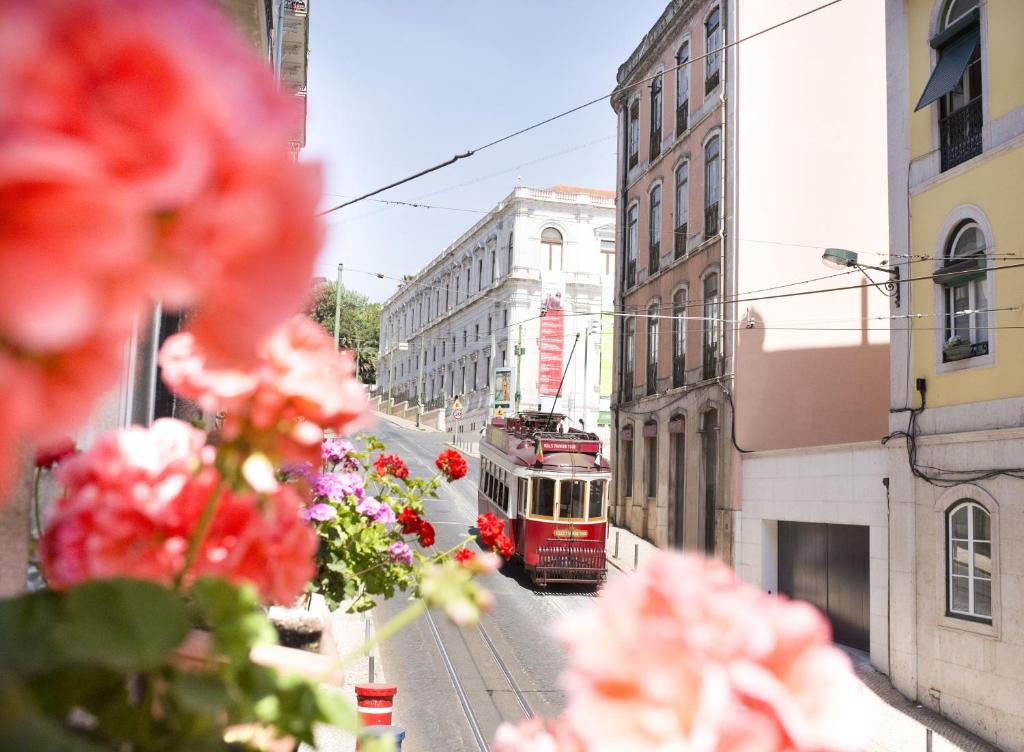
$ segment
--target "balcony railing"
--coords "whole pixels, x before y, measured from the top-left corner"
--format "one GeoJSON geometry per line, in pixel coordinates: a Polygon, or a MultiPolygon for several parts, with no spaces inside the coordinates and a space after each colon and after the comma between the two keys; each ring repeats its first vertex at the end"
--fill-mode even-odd
{"type": "Polygon", "coordinates": [[[716,378],[719,374],[720,364],[717,343],[703,345],[702,379],[716,378]]]}
{"type": "Polygon", "coordinates": [[[720,81],[720,69],[716,67],[716,68],[710,71],[705,80],[705,94],[710,94],[718,85],[720,81]]]}
{"type": "Polygon", "coordinates": [[[660,252],[660,241],[652,243],[649,247],[649,262],[648,264],[649,274],[654,274],[659,270],[660,252]]]}
{"type": "Polygon", "coordinates": [[[675,228],[674,235],[674,258],[677,259],[685,255],[687,250],[687,235],[688,227],[686,222],[675,228]]]}
{"type": "Polygon", "coordinates": [[[649,397],[657,392],[657,361],[647,363],[646,376],[646,393],[649,397]]]}
{"type": "Polygon", "coordinates": [[[981,97],[977,97],[966,105],[940,120],[939,124],[941,144],[941,170],[945,171],[982,153],[983,144],[982,137],[983,118],[981,97]]]}
{"type": "Polygon", "coordinates": [[[624,370],[622,378],[622,400],[627,402],[633,400],[633,374],[632,370],[624,370]]]}
{"type": "Polygon", "coordinates": [[[629,154],[628,159],[628,168],[634,168],[638,163],[638,156],[639,158],[638,152],[634,151],[629,154]]]}
{"type": "Polygon", "coordinates": [[[652,161],[660,155],[661,151],[662,132],[660,127],[651,131],[650,142],[650,155],[649,159],[652,161]]]}
{"type": "Polygon", "coordinates": [[[629,259],[626,266],[625,285],[626,288],[630,288],[634,286],[636,282],[636,259],[629,259]]]}
{"type": "Polygon", "coordinates": [[[676,355],[673,360],[672,381],[673,387],[680,387],[685,385],[685,357],[681,355],[676,355]]]}
{"type": "Polygon", "coordinates": [[[688,100],[680,103],[676,109],[676,136],[680,135],[688,129],[688,119],[689,105],[688,100]]]}
{"type": "Polygon", "coordinates": [[[719,213],[720,203],[716,202],[706,207],[705,206],[704,219],[704,226],[705,224],[704,235],[706,240],[718,234],[719,230],[720,217],[719,213]]]}

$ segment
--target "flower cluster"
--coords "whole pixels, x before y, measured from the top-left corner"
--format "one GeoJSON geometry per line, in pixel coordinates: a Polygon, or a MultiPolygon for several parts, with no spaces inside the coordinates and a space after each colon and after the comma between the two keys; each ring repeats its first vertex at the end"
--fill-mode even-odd
{"type": "Polygon", "coordinates": [[[466,475],[468,470],[468,466],[466,461],[461,454],[451,448],[441,452],[436,461],[436,466],[449,482],[460,479],[466,475]]]}
{"type": "Polygon", "coordinates": [[[507,559],[514,555],[514,545],[511,539],[504,534],[505,524],[492,513],[488,512],[477,517],[477,524],[482,544],[507,559]]]}
{"type": "Polygon", "coordinates": [[[339,438],[328,438],[323,442],[321,456],[322,461],[331,463],[337,468],[345,472],[353,473],[359,470],[358,462],[354,456],[356,449],[354,444],[347,440],[339,438]]]}
{"type": "Polygon", "coordinates": [[[149,428],[133,427],[102,435],[90,450],[64,460],[56,472],[67,492],[50,511],[39,549],[48,581],[54,587],[65,588],[90,580],[121,576],[134,577],[171,585],[183,577],[187,583],[203,576],[217,576],[232,582],[253,584],[267,602],[291,603],[315,573],[312,560],[318,544],[314,533],[301,521],[299,500],[291,487],[281,487],[268,496],[229,487],[215,466],[212,447],[205,446],[205,434],[180,421],[161,418],[149,428]],[[200,537],[190,563],[189,548],[198,533],[200,537]],[[214,511],[207,524],[202,521],[209,503],[214,511]]]}
{"type": "Polygon", "coordinates": [[[396,478],[403,480],[409,478],[409,473],[407,465],[401,458],[396,455],[381,455],[375,460],[374,465],[377,474],[382,478],[390,474],[396,478]]]}
{"type": "Polygon", "coordinates": [[[567,617],[557,630],[569,651],[568,668],[562,679],[569,699],[563,716],[545,726],[534,720],[517,729],[501,729],[496,747],[503,752],[546,750],[553,752],[619,752],[623,750],[701,749],[710,752],[835,752],[860,749],[864,738],[863,698],[846,656],[831,644],[828,621],[808,604],[771,596],[739,580],[726,565],[694,556],[664,552],[653,557],[633,576],[610,581],[594,606],[567,617]]]}
{"type": "Polygon", "coordinates": [[[323,234],[315,213],[320,194],[320,168],[291,160],[287,145],[301,114],[293,98],[276,86],[271,72],[220,12],[201,0],[41,0],[31,3],[3,2],[3,41],[0,45],[0,87],[5,93],[0,115],[0,314],[0,494],[10,474],[15,441],[49,442],[82,423],[122,370],[122,348],[151,300],[161,300],[164,310],[192,310],[189,327],[210,356],[225,361],[251,358],[254,345],[279,321],[300,307],[323,234]]]}
{"type": "Polygon", "coordinates": [[[69,437],[64,436],[58,439],[45,445],[38,447],[35,454],[35,467],[42,469],[49,469],[77,452],[77,448],[74,441],[69,437]]]}

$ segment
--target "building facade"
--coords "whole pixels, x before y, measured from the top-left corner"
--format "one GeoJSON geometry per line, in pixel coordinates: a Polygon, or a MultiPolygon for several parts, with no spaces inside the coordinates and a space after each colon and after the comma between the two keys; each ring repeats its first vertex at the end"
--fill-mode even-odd
{"type": "Polygon", "coordinates": [[[1024,349],[1020,337],[1024,217],[1020,209],[1024,177],[1024,51],[1017,38],[1024,25],[1024,5],[1013,0],[887,0],[892,263],[907,267],[910,319],[893,328],[889,457],[892,591],[891,674],[895,685],[907,696],[945,714],[1006,750],[1024,750],[1024,559],[1024,349]]]}
{"type": "Polygon", "coordinates": [[[720,1],[687,0],[671,3],[618,72],[612,104],[618,119],[619,144],[617,201],[619,214],[619,262],[616,269],[616,320],[617,371],[614,394],[616,482],[612,513],[617,523],[658,544],[729,553],[731,545],[727,511],[731,506],[728,486],[730,415],[720,378],[731,369],[732,355],[722,334],[725,209],[722,174],[724,159],[723,82],[724,53],[702,56],[722,46],[724,22],[720,1]]]}
{"type": "Polygon", "coordinates": [[[483,218],[400,287],[382,306],[378,391],[388,410],[404,403],[416,412],[442,409],[447,430],[476,436],[495,412],[497,403],[508,403],[504,410],[541,409],[565,413],[571,423],[608,436],[609,388],[602,389],[602,362],[607,372],[611,353],[602,344],[603,313],[611,310],[615,249],[614,201],[612,192],[556,185],[548,190],[518,187],[483,218]],[[500,369],[511,369],[497,382],[494,377],[500,369]],[[560,398],[555,399],[564,372],[560,398]]]}

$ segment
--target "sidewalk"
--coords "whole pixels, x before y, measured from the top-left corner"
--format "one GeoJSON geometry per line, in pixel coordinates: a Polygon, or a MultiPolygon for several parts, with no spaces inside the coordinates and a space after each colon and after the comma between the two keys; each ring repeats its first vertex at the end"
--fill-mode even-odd
{"type": "Polygon", "coordinates": [[[374,410],[373,414],[380,420],[389,422],[396,426],[404,429],[424,432],[441,433],[434,428],[426,426],[416,426],[415,421],[402,418],[374,410]]]}
{"type": "MultiPolygon", "coordinates": [[[[941,715],[907,699],[893,687],[887,676],[877,671],[870,663],[867,654],[862,651],[842,648],[850,657],[856,674],[862,683],[874,723],[872,737],[863,752],[1001,752],[998,748],[980,738],[941,715]]],[[[658,550],[654,545],[626,529],[609,524],[606,546],[608,564],[627,574],[658,550]]]]}

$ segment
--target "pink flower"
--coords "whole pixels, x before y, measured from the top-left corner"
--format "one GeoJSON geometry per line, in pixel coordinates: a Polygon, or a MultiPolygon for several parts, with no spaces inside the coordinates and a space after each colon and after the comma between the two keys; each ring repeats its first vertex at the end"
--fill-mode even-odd
{"type": "Polygon", "coordinates": [[[553,721],[537,717],[515,724],[503,723],[496,731],[493,748],[494,752],[584,752],[584,749],[572,731],[560,720],[553,721]]]}
{"type": "Polygon", "coordinates": [[[859,686],[844,654],[831,645],[828,623],[812,606],[771,596],[740,582],[725,564],[672,553],[658,553],[634,576],[609,582],[594,607],[569,617],[558,630],[569,649],[569,666],[562,680],[569,696],[566,719],[590,752],[618,752],[625,749],[661,750],[690,749],[717,752],[827,752],[858,749],[864,737],[865,712],[859,686]]]}
{"type": "Polygon", "coordinates": [[[278,455],[293,459],[319,460],[324,428],[344,433],[365,425],[369,414],[366,390],[356,379],[352,354],[337,351],[332,340],[321,327],[303,315],[297,315],[279,327],[259,349],[259,363],[244,369],[218,369],[212,366],[205,350],[190,333],[175,335],[167,340],[161,350],[160,361],[165,382],[179,395],[194,400],[206,410],[227,410],[223,434],[229,442],[244,435],[258,447],[270,439],[278,444],[278,455]]]}
{"type": "Polygon", "coordinates": [[[411,548],[404,542],[393,542],[388,548],[388,553],[390,558],[397,563],[407,565],[411,565],[413,561],[413,553],[411,548]]]}

